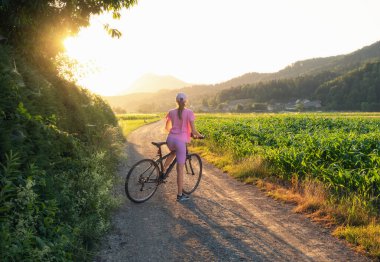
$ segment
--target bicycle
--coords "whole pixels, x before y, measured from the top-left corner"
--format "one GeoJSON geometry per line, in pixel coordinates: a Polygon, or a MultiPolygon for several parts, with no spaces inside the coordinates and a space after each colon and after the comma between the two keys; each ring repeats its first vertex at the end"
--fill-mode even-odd
{"type": "MultiPolygon", "coordinates": [[[[169,153],[163,156],[161,147],[167,143],[165,142],[152,142],[152,144],[158,148],[157,157],[154,159],[143,159],[134,164],[128,172],[125,183],[125,193],[130,200],[136,203],[141,203],[146,201],[152,197],[156,191],[159,185],[165,183],[168,176],[176,164],[176,156],[165,172],[163,172],[164,161],[172,152],[169,153]]],[[[202,162],[200,156],[195,153],[189,153],[186,145],[186,159],[184,171],[184,179],[183,192],[186,194],[190,194],[194,192],[199,185],[202,174],[202,162]]]]}

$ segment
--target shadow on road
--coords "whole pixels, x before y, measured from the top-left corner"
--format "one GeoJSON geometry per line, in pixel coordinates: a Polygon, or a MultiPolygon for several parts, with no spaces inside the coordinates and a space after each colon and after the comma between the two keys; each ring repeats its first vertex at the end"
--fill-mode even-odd
{"type": "Polygon", "coordinates": [[[182,206],[185,212],[190,213],[181,215],[177,219],[175,214],[171,214],[178,224],[169,232],[172,236],[182,243],[182,246],[173,246],[177,249],[168,252],[187,254],[194,258],[209,257],[215,258],[219,261],[229,261],[233,260],[244,261],[294,261],[295,257],[299,261],[315,261],[307,256],[301,251],[281,239],[273,232],[260,223],[248,220],[240,214],[224,206],[213,200],[207,199],[201,196],[197,196],[188,202],[177,204],[182,206]]]}

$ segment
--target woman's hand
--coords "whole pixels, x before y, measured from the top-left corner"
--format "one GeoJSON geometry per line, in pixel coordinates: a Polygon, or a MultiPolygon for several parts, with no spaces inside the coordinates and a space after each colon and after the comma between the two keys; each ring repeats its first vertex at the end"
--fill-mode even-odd
{"type": "Polygon", "coordinates": [[[192,137],[195,139],[204,139],[204,136],[198,132],[196,131],[197,132],[192,132],[191,134],[191,138],[192,137]]]}
{"type": "Polygon", "coordinates": [[[202,139],[205,137],[197,131],[195,127],[194,121],[192,121],[190,122],[191,128],[191,132],[192,130],[191,135],[192,137],[198,139],[202,139]]]}

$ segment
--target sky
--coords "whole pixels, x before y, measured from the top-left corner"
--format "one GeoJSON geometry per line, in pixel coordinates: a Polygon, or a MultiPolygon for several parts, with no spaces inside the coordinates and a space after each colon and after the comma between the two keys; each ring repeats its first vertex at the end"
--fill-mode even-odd
{"type": "Polygon", "coordinates": [[[76,59],[82,64],[88,66],[88,72],[77,83],[100,95],[116,95],[127,92],[128,87],[137,79],[145,74],[169,75],[191,84],[216,84],[250,72],[275,72],[297,61],[317,57],[325,57],[349,53],[380,40],[380,0],[213,0],[139,0],[137,5],[121,12],[121,20],[112,20],[110,13],[92,17],[90,26],[81,30],[77,36],[65,40],[66,52],[69,57],[76,59]],[[106,22],[123,33],[120,39],[110,37],[102,27],[106,22]]]}

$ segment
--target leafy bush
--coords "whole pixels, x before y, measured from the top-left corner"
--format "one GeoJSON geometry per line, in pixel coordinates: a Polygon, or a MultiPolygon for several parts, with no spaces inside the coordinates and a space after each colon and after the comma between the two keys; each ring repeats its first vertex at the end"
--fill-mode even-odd
{"type": "Polygon", "coordinates": [[[116,165],[121,155],[120,145],[122,140],[117,124],[116,118],[109,107],[101,98],[56,77],[45,78],[15,55],[9,48],[0,47],[0,127],[0,248],[2,261],[59,261],[86,260],[92,247],[107,228],[110,210],[116,205],[116,200],[111,191],[115,181],[116,165]]]}

